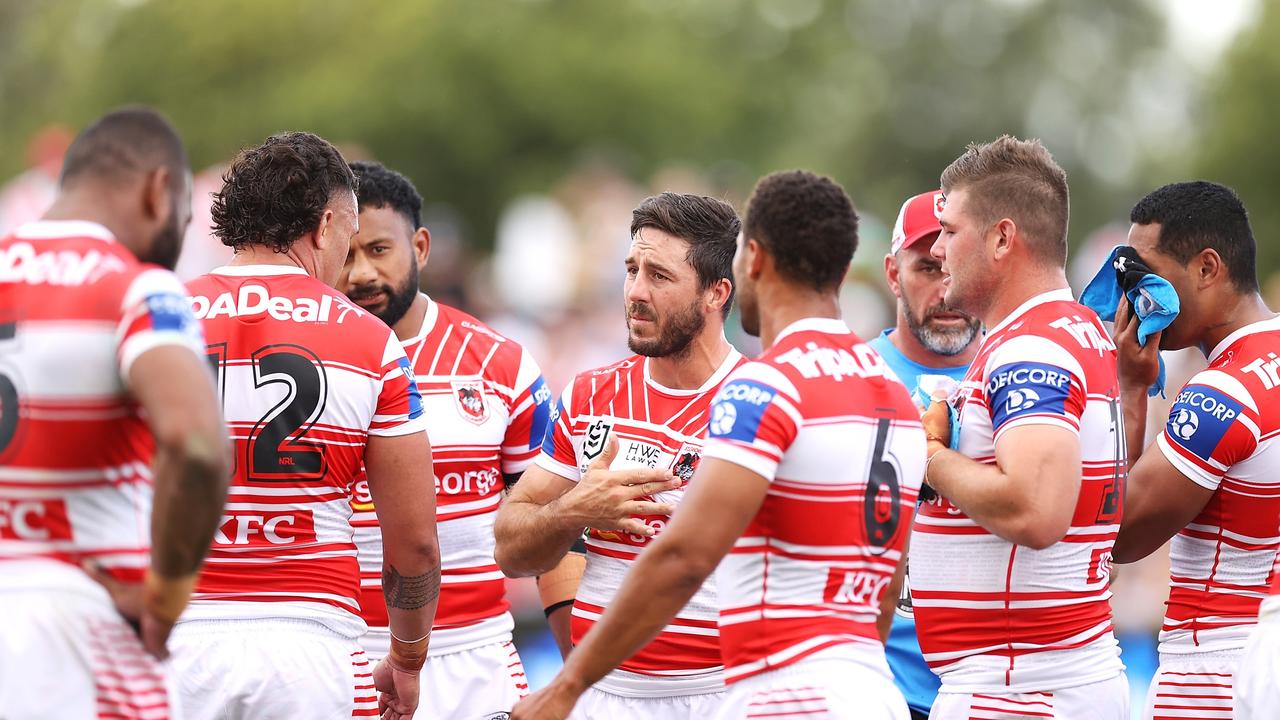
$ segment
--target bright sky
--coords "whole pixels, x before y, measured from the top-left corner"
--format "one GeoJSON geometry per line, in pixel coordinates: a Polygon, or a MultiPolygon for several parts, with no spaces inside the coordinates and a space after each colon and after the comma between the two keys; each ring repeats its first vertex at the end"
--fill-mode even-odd
{"type": "Polygon", "coordinates": [[[1151,0],[1153,5],[1167,10],[1175,43],[1185,49],[1187,58],[1203,68],[1214,62],[1245,25],[1255,19],[1259,10],[1258,0],[1151,0]]]}

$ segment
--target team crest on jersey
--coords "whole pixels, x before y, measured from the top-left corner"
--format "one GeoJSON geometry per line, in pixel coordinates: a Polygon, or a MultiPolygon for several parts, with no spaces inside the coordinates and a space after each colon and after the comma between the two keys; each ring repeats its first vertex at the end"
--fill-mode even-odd
{"type": "Polygon", "coordinates": [[[599,418],[586,429],[582,447],[582,455],[586,462],[592,461],[604,451],[612,425],[606,418],[599,418]]]}
{"type": "Polygon", "coordinates": [[[489,417],[488,407],[485,397],[483,380],[473,380],[469,381],[453,381],[451,384],[456,405],[460,415],[465,419],[477,425],[485,423],[489,417]]]}
{"type": "Polygon", "coordinates": [[[685,443],[678,451],[673,462],[672,471],[682,482],[687,483],[691,480],[699,464],[701,456],[701,448],[695,444],[685,443]]]}

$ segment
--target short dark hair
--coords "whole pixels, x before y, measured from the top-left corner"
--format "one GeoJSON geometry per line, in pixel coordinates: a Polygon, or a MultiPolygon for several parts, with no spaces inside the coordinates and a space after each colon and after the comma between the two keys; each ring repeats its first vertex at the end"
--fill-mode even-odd
{"type": "Polygon", "coordinates": [[[1164,185],[1145,196],[1131,210],[1130,221],[1138,225],[1159,224],[1158,249],[1184,265],[1205,248],[1211,248],[1221,257],[1235,286],[1243,292],[1258,291],[1256,264],[1256,244],[1245,207],[1235,191],[1229,187],[1213,182],[1198,180],[1164,185]]]}
{"type": "Polygon", "coordinates": [[[65,187],[85,178],[116,180],[134,173],[147,172],[159,166],[169,169],[171,186],[178,188],[190,166],[183,142],[167,119],[156,110],[143,106],[126,106],[105,114],[79,134],[67,150],[60,176],[60,184],[65,187]]]}
{"type": "Polygon", "coordinates": [[[422,198],[410,180],[400,173],[386,167],[380,163],[371,161],[357,161],[350,164],[359,184],[357,198],[360,209],[368,207],[379,208],[389,208],[405,217],[415,231],[422,226],[421,219],[422,198]]]}
{"type": "Polygon", "coordinates": [[[701,290],[706,290],[725,278],[730,282],[730,293],[722,310],[724,317],[728,316],[734,297],[732,266],[741,223],[732,206],[722,200],[699,195],[664,192],[658,195],[647,198],[634,210],[630,231],[633,239],[642,228],[653,228],[682,239],[690,245],[686,258],[696,271],[701,290]]]}
{"type": "Polygon", "coordinates": [[[1067,253],[1067,232],[1069,217],[1069,191],[1065,172],[1056,162],[1046,147],[1038,139],[1022,140],[1005,134],[990,143],[970,143],[963,154],[949,165],[941,174],[941,187],[945,193],[966,189],[975,212],[987,223],[1006,217],[1012,219],[1027,236],[1042,257],[1065,265],[1067,253]]]}
{"type": "Polygon", "coordinates": [[[315,229],[335,193],[356,191],[359,182],[339,151],[330,143],[314,134],[303,132],[288,132],[271,136],[261,145],[243,150],[239,153],[223,176],[224,186],[214,195],[212,207],[213,231],[225,245],[238,249],[251,245],[263,245],[282,253],[288,251],[296,239],[315,229]]]}
{"type": "Polygon", "coordinates": [[[745,236],[760,243],[771,256],[780,274],[790,281],[821,291],[829,291],[840,285],[858,244],[858,216],[851,199],[841,186],[830,178],[801,170],[771,173],[758,182],[748,202],[745,224],[745,236]]]}

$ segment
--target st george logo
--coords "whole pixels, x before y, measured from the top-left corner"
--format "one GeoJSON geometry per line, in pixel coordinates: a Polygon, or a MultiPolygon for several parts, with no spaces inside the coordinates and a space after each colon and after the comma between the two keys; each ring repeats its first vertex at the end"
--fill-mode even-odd
{"type": "Polygon", "coordinates": [[[606,446],[608,436],[612,426],[605,418],[599,418],[587,428],[582,445],[582,454],[585,460],[589,462],[593,460],[601,454],[606,446]]]}
{"type": "Polygon", "coordinates": [[[676,454],[672,472],[686,484],[692,479],[700,460],[700,451],[698,447],[690,444],[684,444],[676,454]]]}
{"type": "Polygon", "coordinates": [[[451,383],[456,406],[460,415],[465,419],[477,425],[485,423],[489,416],[487,403],[484,394],[484,385],[483,380],[472,380],[470,381],[455,381],[451,383]]]}
{"type": "Polygon", "coordinates": [[[1035,406],[1041,399],[1038,393],[1030,389],[1016,389],[1011,390],[1006,401],[1006,413],[1013,413],[1029,409],[1035,406]]]}
{"type": "Polygon", "coordinates": [[[1194,411],[1184,408],[1180,408],[1174,417],[1169,421],[1169,431],[1175,437],[1181,440],[1189,440],[1195,433],[1198,428],[1199,422],[1199,417],[1194,411]]]}

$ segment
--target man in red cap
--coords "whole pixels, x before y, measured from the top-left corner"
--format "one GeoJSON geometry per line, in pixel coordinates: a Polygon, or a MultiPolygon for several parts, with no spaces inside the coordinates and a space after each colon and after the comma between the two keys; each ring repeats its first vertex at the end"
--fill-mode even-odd
{"type": "MultiPolygon", "coordinates": [[[[938,218],[944,201],[941,189],[912,196],[902,206],[893,231],[891,250],[885,257],[885,275],[889,287],[898,299],[896,323],[869,343],[883,358],[912,394],[917,403],[927,403],[928,390],[921,390],[920,377],[929,375],[950,377],[957,382],[962,380],[978,348],[982,328],[979,319],[947,306],[943,298],[946,289],[940,262],[929,253],[941,230],[938,218]]],[[[925,663],[917,639],[910,594],[909,579],[904,580],[886,650],[886,655],[898,686],[907,700],[913,719],[927,718],[939,687],[939,681],[925,663]]]]}

